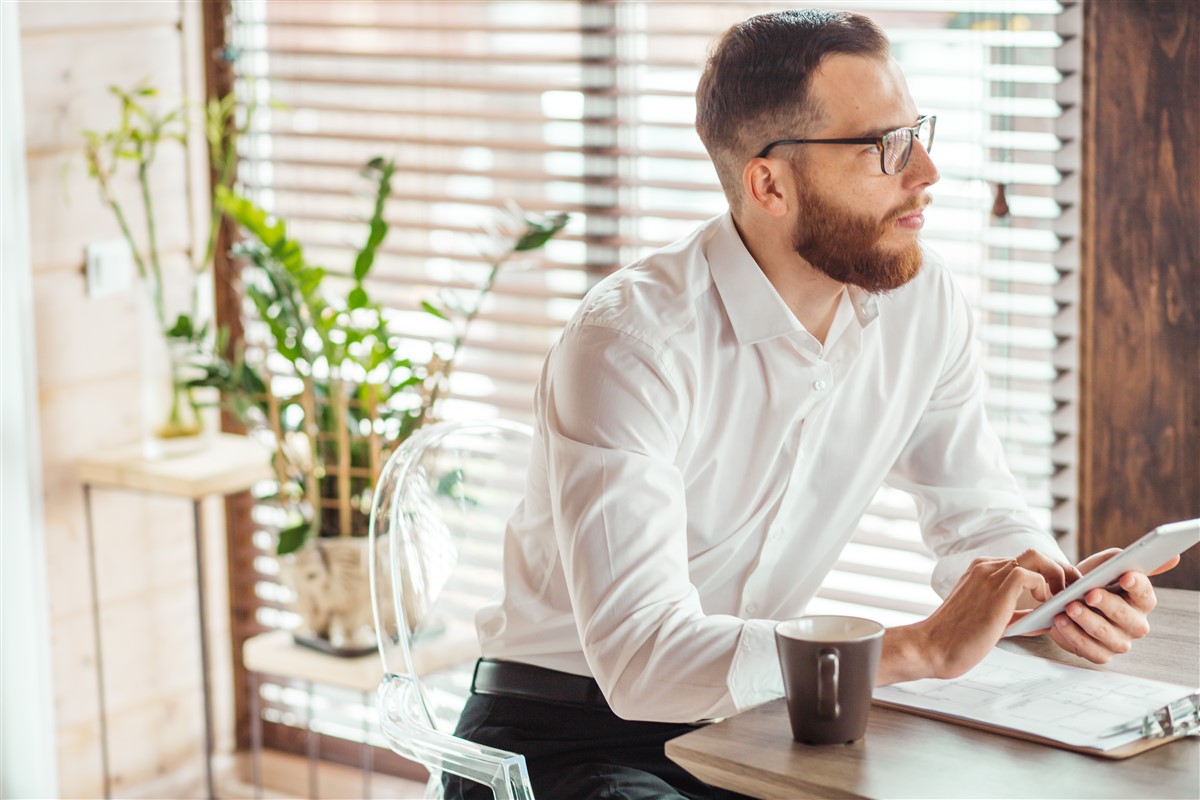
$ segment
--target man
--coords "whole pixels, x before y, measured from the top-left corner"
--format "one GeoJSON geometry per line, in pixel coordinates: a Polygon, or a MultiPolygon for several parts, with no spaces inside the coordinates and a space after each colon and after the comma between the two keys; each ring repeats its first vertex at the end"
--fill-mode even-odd
{"type": "MultiPolygon", "coordinates": [[[[510,522],[505,551],[505,599],[478,617],[483,654],[458,735],[524,754],[537,797],[722,797],[665,759],[663,743],[704,720],[730,715],[783,694],[773,635],[775,621],[801,614],[884,480],[916,496],[924,538],[938,557],[933,586],[947,599],[926,621],[886,631],[878,683],[960,675],[983,658],[1021,608],[1044,600],[1112,553],[1072,566],[1050,536],[1035,528],[984,415],[983,380],[973,345],[971,310],[944,267],[923,253],[917,239],[937,171],[929,156],[936,123],[915,106],[883,33],[866,17],[847,13],[791,11],[754,17],[724,33],[711,55],[697,92],[697,128],[718,172],[731,212],[702,225],[694,234],[614,274],[591,291],[547,359],[535,397],[536,435],[525,500],[510,522]]],[[[1155,595],[1145,575],[1129,573],[1121,595],[1098,589],[1057,620],[1051,634],[1058,645],[1100,664],[1145,634],[1155,595]]],[[[449,780],[450,797],[467,788],[449,780]]]]}

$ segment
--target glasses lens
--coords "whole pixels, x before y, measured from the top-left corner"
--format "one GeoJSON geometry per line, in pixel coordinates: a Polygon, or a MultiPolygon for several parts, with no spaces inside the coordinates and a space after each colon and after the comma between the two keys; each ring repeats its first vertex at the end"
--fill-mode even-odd
{"type": "Polygon", "coordinates": [[[894,175],[900,172],[904,167],[909,157],[911,149],[913,132],[911,128],[902,128],[886,134],[882,138],[883,142],[882,165],[885,174],[894,175]]]}
{"type": "Polygon", "coordinates": [[[929,116],[920,121],[917,132],[917,137],[925,148],[926,152],[932,152],[936,116],[929,116]]]}

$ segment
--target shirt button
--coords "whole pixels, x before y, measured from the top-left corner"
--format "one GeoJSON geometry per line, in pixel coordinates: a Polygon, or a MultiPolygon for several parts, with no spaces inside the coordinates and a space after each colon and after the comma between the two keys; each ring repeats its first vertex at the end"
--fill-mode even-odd
{"type": "Polygon", "coordinates": [[[827,384],[824,380],[816,380],[812,385],[814,390],[818,391],[822,391],[826,388],[827,384]]]}
{"type": "Polygon", "coordinates": [[[752,615],[756,612],[758,607],[755,603],[750,603],[745,606],[744,610],[746,614],[752,615]]]}

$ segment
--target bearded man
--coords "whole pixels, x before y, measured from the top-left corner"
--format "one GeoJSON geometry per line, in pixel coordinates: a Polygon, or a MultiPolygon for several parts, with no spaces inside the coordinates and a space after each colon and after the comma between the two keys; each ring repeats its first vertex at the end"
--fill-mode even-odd
{"type": "MultiPolygon", "coordinates": [[[[877,682],[960,675],[982,660],[1022,608],[1044,600],[1112,553],[1074,565],[1030,516],[985,413],[983,376],[973,344],[972,311],[947,270],[918,242],[931,187],[939,178],[931,157],[937,120],[916,107],[883,32],[864,15],[818,11],[790,11],[753,17],[726,32],[713,49],[697,91],[697,129],[717,169],[730,209],[683,239],[613,274],[591,291],[547,358],[535,397],[536,432],[525,498],[506,531],[505,598],[477,618],[484,656],[457,735],[523,754],[538,798],[731,797],[700,782],[664,757],[664,742],[707,720],[727,716],[784,694],[772,631],[777,620],[801,615],[884,481],[916,497],[924,539],[938,558],[932,584],[946,601],[925,621],[886,630],[877,682]]],[[[1100,664],[1144,634],[1155,596],[1145,574],[1128,573],[1121,595],[1097,589],[1057,621],[1051,634],[1061,646],[1100,664]]],[[[448,796],[471,796],[472,788],[451,779],[448,796]]]]}

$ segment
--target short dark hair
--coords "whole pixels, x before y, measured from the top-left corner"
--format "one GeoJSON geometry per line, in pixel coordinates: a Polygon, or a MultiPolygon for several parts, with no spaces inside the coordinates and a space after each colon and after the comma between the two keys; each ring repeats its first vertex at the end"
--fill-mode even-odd
{"type": "Polygon", "coordinates": [[[820,120],[823,112],[808,97],[813,73],[827,55],[834,53],[857,54],[886,59],[891,49],[885,33],[869,18],[857,13],[806,9],[782,11],[754,16],[728,29],[712,47],[696,93],[696,129],[714,164],[729,202],[736,208],[740,197],[742,169],[754,154],[772,140],[799,137],[820,120]]]}

